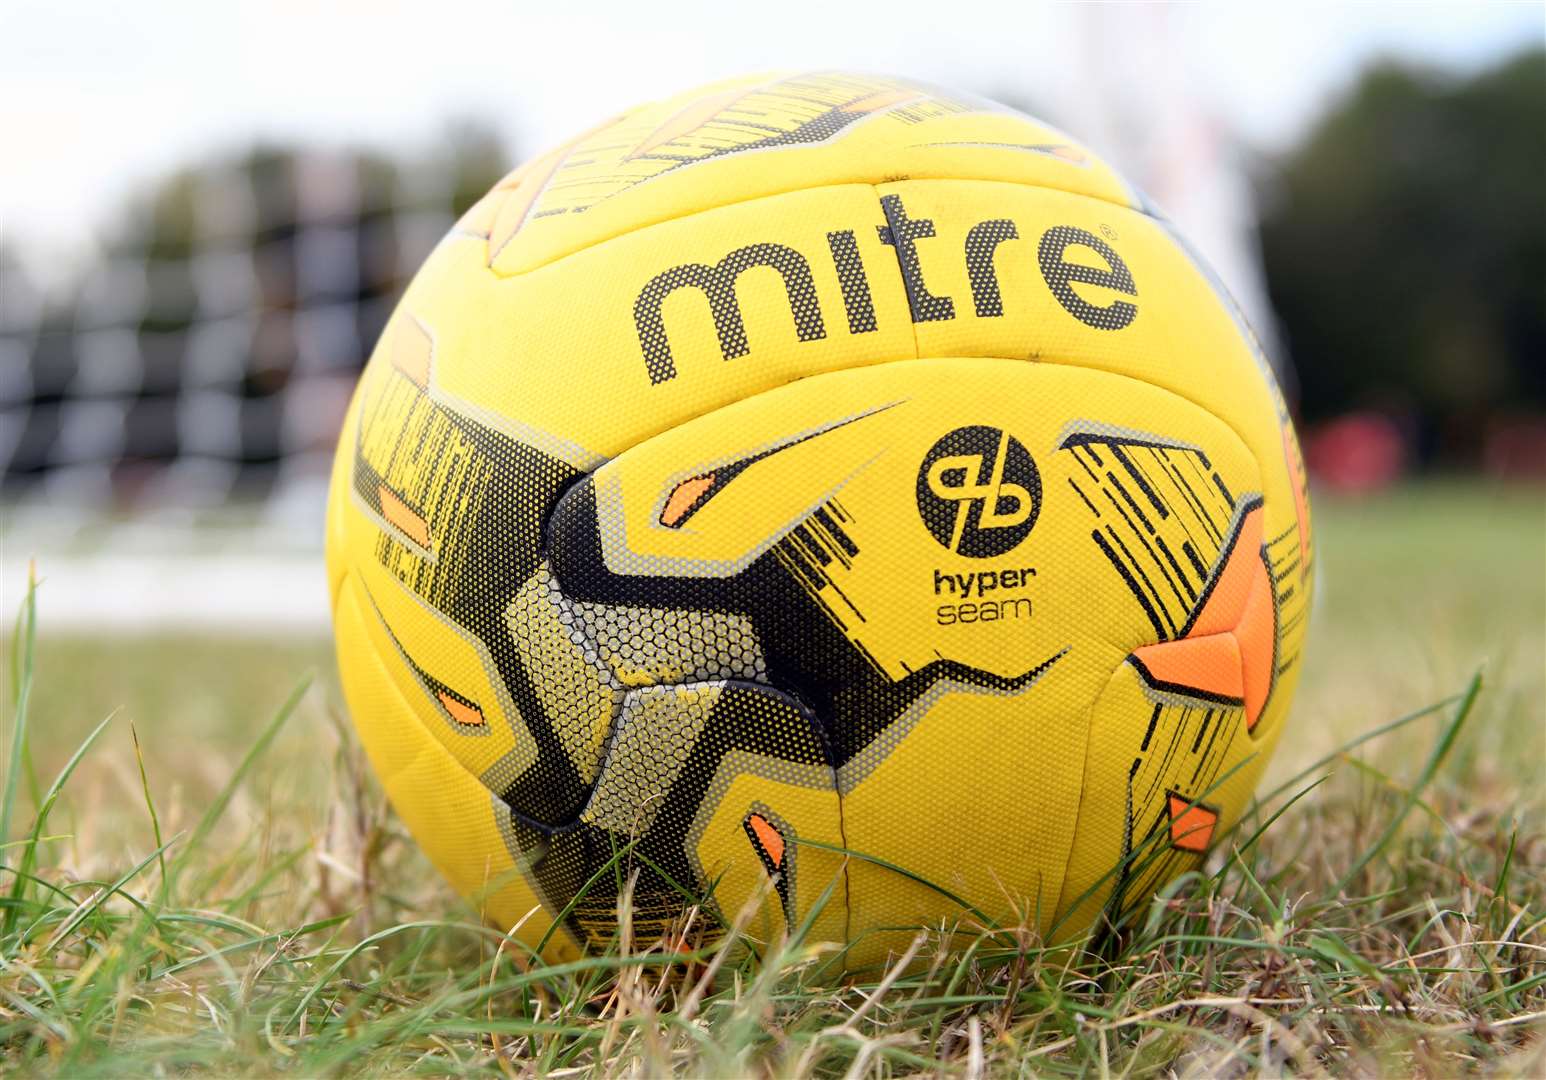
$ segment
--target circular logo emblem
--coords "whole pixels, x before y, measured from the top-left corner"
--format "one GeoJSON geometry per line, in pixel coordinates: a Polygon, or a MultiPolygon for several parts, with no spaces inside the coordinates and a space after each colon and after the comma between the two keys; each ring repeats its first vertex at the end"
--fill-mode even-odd
{"type": "Polygon", "coordinates": [[[922,520],[937,541],[949,551],[973,558],[997,557],[1016,548],[1032,530],[1041,506],[1041,484],[1037,467],[1025,447],[1005,431],[990,426],[967,426],[950,431],[932,446],[920,466],[916,483],[917,503],[922,520]]]}

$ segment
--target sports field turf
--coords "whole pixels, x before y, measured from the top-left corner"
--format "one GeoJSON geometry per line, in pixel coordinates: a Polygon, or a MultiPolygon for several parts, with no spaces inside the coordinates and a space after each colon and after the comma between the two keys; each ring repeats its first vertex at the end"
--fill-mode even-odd
{"type": "Polygon", "coordinates": [[[636,946],[559,968],[540,968],[448,892],[390,815],[348,731],[326,640],[68,639],[49,634],[47,583],[37,592],[37,643],[11,634],[5,698],[8,745],[23,693],[28,752],[0,778],[10,816],[0,898],[0,1070],[61,1074],[535,1074],[1014,1075],[1546,1074],[1546,492],[1452,483],[1315,506],[1320,586],[1305,675],[1257,814],[1220,845],[1205,874],[1185,877],[1103,956],[1044,951],[1024,934],[961,924],[947,955],[936,932],[922,937],[914,964],[861,984],[829,977],[831,956],[794,941],[758,968],[735,958],[636,946]]]}

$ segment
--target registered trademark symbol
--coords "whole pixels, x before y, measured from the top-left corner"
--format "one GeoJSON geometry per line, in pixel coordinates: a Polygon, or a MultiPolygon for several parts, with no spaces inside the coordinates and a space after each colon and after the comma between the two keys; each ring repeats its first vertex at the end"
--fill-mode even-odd
{"type": "Polygon", "coordinates": [[[1102,224],[1100,227],[1101,234],[1108,240],[1116,240],[1118,235],[1115,229],[1108,225],[1102,224]]]}

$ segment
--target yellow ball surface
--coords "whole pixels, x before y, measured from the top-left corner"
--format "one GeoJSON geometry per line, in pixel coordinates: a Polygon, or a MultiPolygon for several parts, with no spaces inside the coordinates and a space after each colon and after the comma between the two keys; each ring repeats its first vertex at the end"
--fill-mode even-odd
{"type": "Polygon", "coordinates": [[[559,959],[604,946],[616,928],[617,863],[638,867],[634,935],[657,936],[696,894],[722,925],[748,909],[747,933],[764,941],[811,920],[811,938],[846,943],[850,967],[878,962],[916,927],[983,915],[1071,941],[1140,904],[1203,855],[1241,813],[1285,723],[1308,619],[1312,557],[1302,461],[1279,389],[1235,307],[1165,222],[1112,170],[1059,132],[1005,107],[898,79],[828,73],[731,81],[632,111],[515,170],[465,216],[425,262],[376,347],[344,425],[329,502],[328,559],[342,680],[358,732],[399,814],[442,871],[488,918],[559,959]]]}

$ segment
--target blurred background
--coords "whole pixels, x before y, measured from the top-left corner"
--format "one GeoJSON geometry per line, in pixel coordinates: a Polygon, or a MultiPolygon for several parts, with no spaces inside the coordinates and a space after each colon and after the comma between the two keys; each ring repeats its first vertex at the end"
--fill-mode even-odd
{"type": "Polygon", "coordinates": [[[11,1],[0,18],[0,84],[7,163],[0,178],[0,597],[13,610],[31,557],[41,560],[46,626],[89,633],[154,627],[325,634],[328,614],[319,561],[326,465],[353,380],[409,275],[457,215],[515,162],[625,106],[749,69],[836,66],[893,71],[981,92],[1053,121],[1124,169],[1191,236],[1240,299],[1267,343],[1299,420],[1321,505],[1382,493],[1461,492],[1418,515],[1424,521],[1484,516],[1462,500],[1496,492],[1540,533],[1546,484],[1546,12],[1541,4],[1255,5],[889,6],[885,21],[834,5],[780,4],[776,21],[727,16],[722,5],[538,11],[503,2],[412,5],[379,2],[126,5],[11,1]]]}
{"type": "MultiPolygon", "coordinates": [[[[356,852],[377,850],[380,815],[338,702],[321,547],[325,478],[337,427],[355,376],[408,277],[456,216],[512,165],[632,104],[745,71],[834,67],[902,73],[1000,98],[1060,125],[1134,178],[1210,259],[1264,337],[1299,422],[1312,474],[1318,596],[1293,731],[1271,767],[1279,779],[1376,724],[1444,699],[1486,669],[1485,714],[1456,749],[1445,802],[1490,823],[1522,818],[1546,836],[1546,209],[1546,9],[1540,4],[1182,5],[887,4],[884,20],[856,5],[780,0],[763,19],[733,4],[536,7],[508,2],[266,1],[260,4],[7,0],[0,8],[0,651],[34,559],[41,580],[29,764],[47,777],[104,716],[118,715],[106,749],[81,765],[69,842],[76,873],[99,876],[144,841],[139,746],[169,835],[198,816],[304,671],[321,677],[272,751],[265,782],[239,794],[228,842],[314,845],[326,896],[341,888],[356,852]]],[[[1370,746],[1369,776],[1409,776],[1428,751],[1416,729],[1370,746]]],[[[393,878],[409,906],[444,907],[444,889],[429,872],[393,878]]],[[[0,664],[0,752],[12,748],[16,672],[0,664]]]]}

